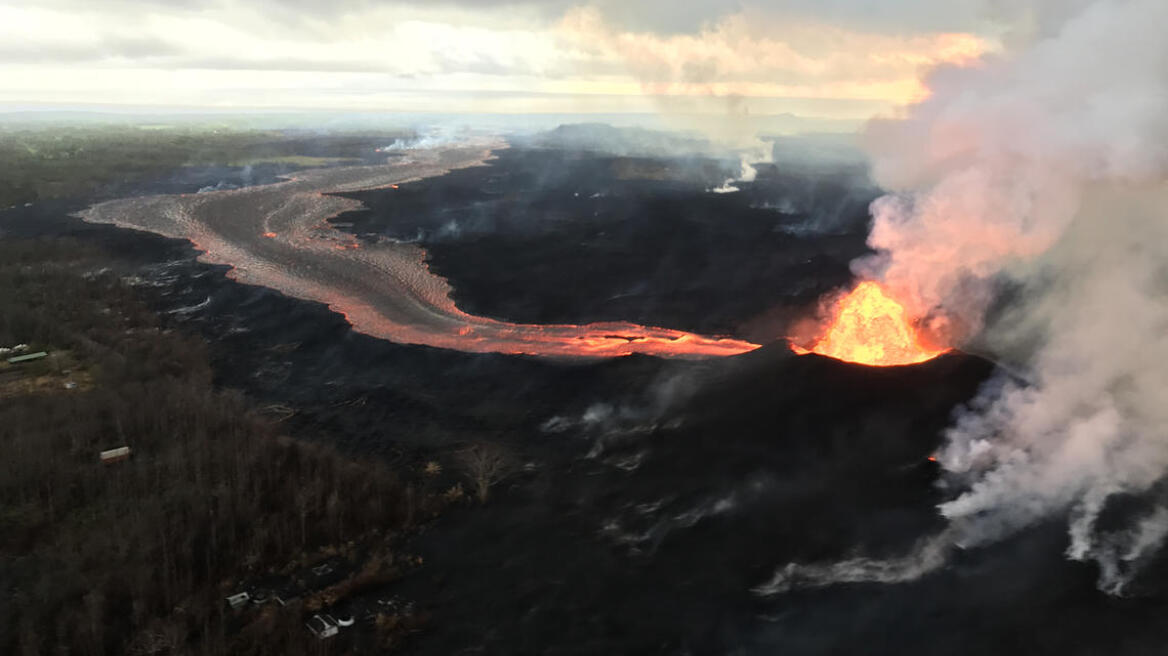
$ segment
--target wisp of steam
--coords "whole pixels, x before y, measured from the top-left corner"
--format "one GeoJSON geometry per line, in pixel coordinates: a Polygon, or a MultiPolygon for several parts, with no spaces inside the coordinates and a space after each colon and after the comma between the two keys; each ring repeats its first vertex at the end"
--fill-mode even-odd
{"type": "MultiPolygon", "coordinates": [[[[931,97],[909,108],[903,120],[875,122],[868,133],[874,178],[889,193],[875,202],[869,243],[880,255],[854,263],[859,274],[882,280],[912,312],[956,344],[975,336],[978,347],[1018,366],[1022,375],[995,379],[957,416],[939,456],[953,498],[939,508],[951,525],[938,538],[963,548],[991,543],[1042,521],[1065,518],[1069,536],[1068,558],[1098,563],[1100,590],[1119,595],[1168,536],[1168,499],[1157,496],[1168,468],[1168,157],[1168,5],[1163,0],[1097,0],[1073,4],[1077,10],[1040,26],[1030,43],[981,59],[975,66],[937,70],[930,76],[931,97]],[[1116,521],[1098,522],[1118,494],[1141,499],[1140,509],[1116,521]],[[987,319],[987,307],[1005,282],[1014,290],[1007,310],[987,319]]],[[[761,593],[846,581],[899,581],[936,569],[945,550],[928,539],[911,556],[893,561],[853,560],[834,565],[805,565],[782,571],[761,593]]]]}

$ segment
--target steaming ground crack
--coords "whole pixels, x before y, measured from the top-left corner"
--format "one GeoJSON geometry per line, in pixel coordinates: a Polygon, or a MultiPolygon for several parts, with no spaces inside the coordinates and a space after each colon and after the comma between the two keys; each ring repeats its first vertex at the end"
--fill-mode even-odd
{"type": "Polygon", "coordinates": [[[753,592],[760,596],[771,596],[801,589],[811,589],[851,583],[874,583],[891,584],[911,581],[943,568],[956,547],[951,530],[946,530],[922,540],[906,555],[882,559],[859,556],[834,562],[805,564],[791,563],[779,568],[769,581],[754,588],[753,592]]]}

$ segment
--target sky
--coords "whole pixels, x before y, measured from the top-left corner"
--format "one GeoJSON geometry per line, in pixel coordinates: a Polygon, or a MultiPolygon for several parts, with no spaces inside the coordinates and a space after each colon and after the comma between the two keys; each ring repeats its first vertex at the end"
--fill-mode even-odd
{"type": "Polygon", "coordinates": [[[495,113],[647,113],[771,115],[788,113],[817,119],[852,121],[891,111],[926,94],[922,76],[938,65],[966,63],[1001,46],[1001,22],[978,0],[782,0],[769,2],[696,0],[433,0],[413,3],[364,0],[74,0],[0,1],[0,107],[85,106],[164,108],[495,113]]]}

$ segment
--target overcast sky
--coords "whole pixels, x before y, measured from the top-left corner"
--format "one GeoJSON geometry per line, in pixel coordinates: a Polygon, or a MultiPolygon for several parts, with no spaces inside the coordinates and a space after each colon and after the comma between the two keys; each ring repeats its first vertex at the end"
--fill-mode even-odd
{"type": "Polygon", "coordinates": [[[758,115],[787,112],[823,118],[862,118],[921,96],[923,73],[939,63],[962,63],[998,46],[998,29],[976,0],[792,0],[771,2],[696,0],[525,0],[434,0],[414,3],[367,0],[0,0],[0,105],[107,105],[183,107],[472,112],[652,112],[667,107],[686,112],[713,113],[734,110],[758,115]]]}

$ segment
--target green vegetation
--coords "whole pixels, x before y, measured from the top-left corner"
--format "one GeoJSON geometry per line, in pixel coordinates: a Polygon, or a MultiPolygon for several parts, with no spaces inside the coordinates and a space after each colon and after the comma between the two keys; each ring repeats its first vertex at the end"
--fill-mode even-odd
{"type": "MultiPolygon", "coordinates": [[[[0,241],[0,345],[23,343],[58,355],[3,374],[35,379],[38,385],[0,385],[0,650],[3,654],[302,654],[319,649],[302,624],[302,613],[370,584],[389,582],[419,561],[398,552],[401,533],[463,497],[459,487],[444,492],[422,482],[408,482],[380,462],[352,461],[325,447],[283,437],[239,395],[214,389],[202,340],[159,328],[156,318],[114,274],[100,272],[101,255],[71,242],[0,241]],[[231,612],[223,600],[249,578],[292,569],[334,553],[361,564],[346,580],[304,600],[300,608],[264,606],[231,612]],[[130,459],[102,465],[98,452],[125,445],[133,449],[130,459]]],[[[380,615],[371,629],[379,646],[391,645],[412,627],[408,619],[380,615]]]]}
{"type": "Polygon", "coordinates": [[[183,166],[225,165],[236,166],[266,162],[302,167],[318,166],[342,162],[361,156],[379,139],[391,140],[404,136],[405,132],[376,130],[357,134],[340,133],[317,135],[301,131],[277,131],[194,124],[171,126],[128,125],[34,125],[0,126],[0,208],[45,199],[89,196],[100,193],[111,185],[144,180],[183,166]]]}

